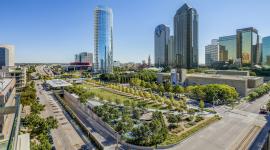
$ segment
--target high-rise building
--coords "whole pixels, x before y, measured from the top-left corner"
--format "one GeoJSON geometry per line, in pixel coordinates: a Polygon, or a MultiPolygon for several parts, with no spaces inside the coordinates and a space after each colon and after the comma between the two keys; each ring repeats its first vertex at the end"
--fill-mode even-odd
{"type": "Polygon", "coordinates": [[[113,69],[113,13],[111,8],[106,7],[102,6],[97,6],[94,12],[94,16],[95,20],[94,21],[94,42],[95,68],[94,66],[95,72],[106,73],[112,73],[113,69]]]}
{"type": "Polygon", "coordinates": [[[262,57],[263,55],[262,60],[262,64],[265,68],[266,67],[270,68],[270,36],[266,37],[265,36],[262,40],[262,57]]]}
{"type": "Polygon", "coordinates": [[[186,4],[185,4],[179,9],[178,9],[174,17],[174,40],[176,55],[176,67],[185,68],[194,68],[198,67],[198,15],[196,9],[195,9],[191,7],[186,4]]]}
{"type": "Polygon", "coordinates": [[[83,63],[87,63],[92,64],[93,62],[93,54],[91,53],[83,52],[81,53],[80,54],[80,62],[83,63]]]}
{"type": "Polygon", "coordinates": [[[158,25],[155,29],[155,42],[154,47],[155,51],[155,66],[158,67],[167,66],[168,64],[168,48],[170,33],[170,28],[163,24],[160,25],[158,25]]]}
{"type": "Polygon", "coordinates": [[[75,62],[79,63],[80,61],[80,55],[79,54],[75,54],[75,62]]]}
{"type": "Polygon", "coordinates": [[[168,62],[169,66],[174,66],[175,64],[176,59],[175,61],[176,58],[175,56],[174,41],[174,36],[170,36],[169,40],[168,51],[168,62]]]}
{"type": "Polygon", "coordinates": [[[151,67],[151,58],[149,54],[148,61],[148,67],[151,67]]]}
{"type": "Polygon", "coordinates": [[[246,28],[240,29],[237,30],[237,58],[240,59],[241,59],[241,64],[245,66],[253,66],[257,64],[260,64],[260,58],[261,54],[259,52],[259,37],[258,32],[255,28],[251,27],[250,28],[246,28]]]}
{"type": "Polygon", "coordinates": [[[219,61],[219,44],[217,39],[213,39],[209,45],[205,46],[205,62],[206,66],[210,66],[215,62],[219,61]]]}
{"type": "Polygon", "coordinates": [[[14,46],[12,45],[0,45],[0,69],[4,66],[14,66],[14,46]]]}
{"type": "Polygon", "coordinates": [[[232,36],[227,36],[219,37],[219,41],[218,39],[219,45],[219,61],[222,61],[227,62],[231,61],[235,62],[237,58],[236,56],[237,52],[236,39],[236,35],[230,35],[232,36]]]}
{"type": "Polygon", "coordinates": [[[75,62],[78,63],[87,63],[92,64],[93,62],[93,54],[91,53],[85,52],[81,52],[83,53],[77,54],[75,56],[75,62]]]}

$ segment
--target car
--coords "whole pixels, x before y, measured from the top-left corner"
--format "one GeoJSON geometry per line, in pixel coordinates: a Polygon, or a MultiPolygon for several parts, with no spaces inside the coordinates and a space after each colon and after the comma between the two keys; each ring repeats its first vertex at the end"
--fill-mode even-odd
{"type": "Polygon", "coordinates": [[[260,113],[262,114],[266,114],[267,112],[267,106],[266,105],[262,105],[260,108],[260,113]]]}
{"type": "Polygon", "coordinates": [[[87,145],[85,144],[81,146],[80,150],[90,150],[90,147],[87,145]]]}
{"type": "Polygon", "coordinates": [[[52,146],[51,150],[56,150],[55,146],[52,146]]]}

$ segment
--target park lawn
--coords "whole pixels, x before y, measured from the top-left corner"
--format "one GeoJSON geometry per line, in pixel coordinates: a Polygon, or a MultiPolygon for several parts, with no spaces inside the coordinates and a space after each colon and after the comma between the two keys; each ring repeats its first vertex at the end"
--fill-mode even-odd
{"type": "Polygon", "coordinates": [[[221,119],[219,116],[215,116],[210,118],[209,118],[198,123],[192,127],[186,130],[179,134],[174,134],[170,133],[167,138],[164,142],[160,144],[162,146],[174,144],[176,144],[187,138],[187,137],[191,136],[195,133],[211,124],[221,119]]]}
{"type": "Polygon", "coordinates": [[[116,99],[118,99],[122,102],[120,103],[125,103],[125,101],[136,101],[138,106],[138,104],[140,104],[144,105],[147,108],[160,109],[163,107],[159,104],[160,105],[153,103],[148,103],[145,101],[131,98],[117,94],[111,92],[100,88],[94,88],[89,90],[99,97],[103,97],[104,100],[106,100],[110,101],[115,102],[116,99]]]}
{"type": "Polygon", "coordinates": [[[102,94],[102,97],[106,100],[112,100],[114,101],[115,99],[119,99],[123,102],[129,100],[129,101],[133,101],[135,100],[127,97],[112,93],[112,92],[107,91],[103,89],[97,88],[89,90],[99,97],[99,95],[101,96],[102,94]]]}

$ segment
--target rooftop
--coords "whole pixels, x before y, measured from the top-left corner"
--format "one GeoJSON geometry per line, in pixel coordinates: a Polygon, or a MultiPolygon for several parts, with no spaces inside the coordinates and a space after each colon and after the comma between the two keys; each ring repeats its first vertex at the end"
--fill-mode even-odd
{"type": "Polygon", "coordinates": [[[73,85],[63,80],[59,79],[54,79],[52,80],[48,80],[45,82],[54,88],[59,87],[61,87],[69,86],[73,85]]]}
{"type": "Polygon", "coordinates": [[[251,76],[247,76],[233,75],[229,75],[213,74],[209,74],[201,73],[199,74],[190,74],[186,75],[189,77],[193,77],[208,78],[213,78],[222,79],[237,80],[243,80],[254,79],[258,79],[262,77],[251,76]]]}
{"type": "Polygon", "coordinates": [[[4,79],[0,79],[0,92],[1,92],[9,85],[12,80],[11,78],[2,78],[4,79]]]}

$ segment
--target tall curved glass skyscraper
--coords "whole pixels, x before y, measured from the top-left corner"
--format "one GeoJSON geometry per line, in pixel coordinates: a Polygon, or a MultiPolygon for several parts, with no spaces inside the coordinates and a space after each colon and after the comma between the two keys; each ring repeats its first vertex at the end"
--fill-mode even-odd
{"type": "Polygon", "coordinates": [[[174,17],[174,41],[176,57],[176,67],[183,68],[194,68],[198,67],[198,15],[197,10],[185,4],[180,8],[178,9],[174,17]]]}
{"type": "Polygon", "coordinates": [[[160,25],[158,25],[155,29],[155,39],[154,43],[155,53],[154,55],[155,59],[155,66],[158,67],[163,67],[168,65],[168,47],[170,35],[170,28],[163,24],[160,25]]]}
{"type": "Polygon", "coordinates": [[[111,8],[106,7],[102,6],[97,6],[94,12],[94,44],[95,60],[95,64],[94,66],[95,72],[104,73],[112,73],[113,69],[113,13],[111,8]]]}

